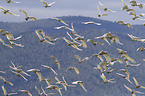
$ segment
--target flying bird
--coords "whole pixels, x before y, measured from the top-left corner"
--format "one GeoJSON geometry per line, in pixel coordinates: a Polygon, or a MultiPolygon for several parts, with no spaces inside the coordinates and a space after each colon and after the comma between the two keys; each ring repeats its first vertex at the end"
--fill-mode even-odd
{"type": "Polygon", "coordinates": [[[58,73],[56,73],[54,69],[52,67],[44,65],[40,65],[42,66],[49,69],[50,70],[55,74],[58,75],[58,73]]]}
{"type": "Polygon", "coordinates": [[[26,71],[28,72],[32,72],[36,73],[39,79],[39,82],[43,81],[42,80],[41,74],[39,69],[30,69],[26,71]]]}
{"type": "Polygon", "coordinates": [[[23,37],[22,36],[22,35],[19,36],[15,38],[14,37],[12,34],[12,33],[9,32],[5,34],[8,40],[11,41],[15,41],[23,37]]]}
{"type": "Polygon", "coordinates": [[[104,11],[108,11],[116,13],[116,11],[111,10],[106,7],[101,3],[99,1],[99,3],[104,9],[104,11]]]}
{"type": "Polygon", "coordinates": [[[141,40],[141,38],[134,36],[130,34],[126,34],[131,38],[132,41],[137,41],[141,40]]]}
{"type": "Polygon", "coordinates": [[[144,47],[141,47],[137,48],[137,51],[141,50],[139,51],[145,51],[145,48],[144,47]]]}
{"type": "Polygon", "coordinates": [[[2,42],[3,46],[6,46],[10,48],[14,48],[10,45],[6,44],[5,43],[0,37],[0,42],[2,42]]]}
{"type": "Polygon", "coordinates": [[[143,92],[135,91],[135,90],[128,87],[124,84],[124,87],[130,91],[132,95],[132,96],[136,96],[135,93],[144,94],[143,92]]]}
{"type": "Polygon", "coordinates": [[[134,88],[141,88],[145,89],[145,87],[140,85],[139,84],[135,77],[133,77],[134,83],[135,81],[136,87],[134,88]]]}
{"type": "Polygon", "coordinates": [[[42,3],[46,6],[44,6],[45,8],[50,7],[56,2],[53,2],[49,4],[48,5],[45,1],[41,0],[40,1],[42,2],[44,2],[42,3]]]}
{"type": "Polygon", "coordinates": [[[10,0],[4,0],[8,2],[6,3],[22,3],[20,2],[10,0]]]}
{"type": "Polygon", "coordinates": [[[79,44],[73,41],[74,42],[72,42],[68,40],[64,37],[63,38],[68,44],[66,45],[71,46],[76,49],[80,51],[82,51],[82,49],[78,48],[81,46],[77,45],[79,44]]]}
{"type": "Polygon", "coordinates": [[[139,3],[138,4],[135,0],[131,0],[133,1],[130,1],[131,6],[137,6],[142,9],[143,8],[143,4],[139,3]]]}
{"type": "Polygon", "coordinates": [[[2,11],[4,14],[8,14],[7,13],[11,15],[18,16],[20,16],[13,13],[9,12],[9,9],[6,9],[1,6],[0,5],[0,9],[4,10],[2,11]]]}
{"type": "Polygon", "coordinates": [[[43,90],[42,94],[44,94],[44,96],[53,95],[56,93],[46,93],[42,86],[41,85],[42,92],[43,90]]]}
{"type": "MultiPolygon", "coordinates": [[[[38,96],[43,96],[41,95],[45,93],[44,92],[40,92],[40,91],[37,87],[36,85],[35,87],[36,91],[38,92],[38,96]]],[[[47,95],[46,94],[46,96],[47,96],[47,95]]]]}
{"type": "Polygon", "coordinates": [[[89,59],[89,57],[84,57],[86,58],[81,59],[81,57],[77,55],[74,55],[77,60],[78,58],[79,62],[78,63],[80,64],[84,61],[89,59]]]}
{"type": "Polygon", "coordinates": [[[129,23],[125,23],[122,21],[118,21],[115,23],[119,24],[118,23],[122,25],[126,25],[130,28],[132,28],[132,25],[129,23]]]}
{"type": "Polygon", "coordinates": [[[87,92],[87,91],[83,84],[83,81],[75,81],[71,83],[74,84],[80,84],[81,87],[87,92]]]}
{"type": "Polygon", "coordinates": [[[57,18],[50,18],[53,19],[57,20],[57,21],[62,23],[67,26],[69,25],[62,20],[63,19],[57,18]]]}
{"type": "Polygon", "coordinates": [[[29,80],[25,78],[22,74],[15,72],[11,70],[11,72],[15,74],[19,77],[21,77],[25,80],[27,81],[29,80]]]}
{"type": "Polygon", "coordinates": [[[28,74],[21,69],[18,69],[22,67],[23,66],[20,66],[16,67],[14,63],[11,61],[11,63],[13,66],[14,67],[10,66],[9,67],[19,73],[26,74],[24,75],[30,76],[32,76],[28,74]]]}
{"type": "Polygon", "coordinates": [[[75,40],[80,41],[82,43],[82,47],[87,48],[87,45],[84,39],[84,36],[79,36],[75,38],[75,40]]]}
{"type": "Polygon", "coordinates": [[[9,83],[12,87],[13,85],[14,84],[10,82],[5,79],[4,77],[0,76],[0,80],[1,78],[4,82],[4,84],[9,83]]]}
{"type": "Polygon", "coordinates": [[[30,95],[28,96],[32,96],[32,95],[28,90],[18,90],[21,92],[25,92],[23,93],[30,95]]]}
{"type": "Polygon", "coordinates": [[[105,44],[99,41],[95,42],[95,41],[91,39],[87,39],[87,42],[92,42],[93,45],[97,45],[98,44],[102,46],[105,44]]]}
{"type": "Polygon", "coordinates": [[[9,93],[9,95],[4,87],[3,85],[2,88],[2,89],[5,96],[8,96],[18,94],[16,93],[9,93]]]}
{"type": "Polygon", "coordinates": [[[100,6],[96,6],[98,7],[98,17],[105,16],[109,15],[107,14],[101,14],[99,7],[100,6]]]}
{"type": "Polygon", "coordinates": [[[92,24],[101,25],[101,23],[97,23],[93,21],[89,21],[85,22],[82,22],[82,24],[92,24]]]}
{"type": "Polygon", "coordinates": [[[111,83],[116,83],[116,81],[111,81],[115,79],[114,78],[112,79],[106,79],[106,75],[105,77],[104,73],[103,73],[99,76],[103,79],[104,83],[105,84],[110,82],[111,83]]]}
{"type": "Polygon", "coordinates": [[[30,18],[31,19],[35,21],[38,20],[34,17],[28,17],[27,13],[23,10],[21,10],[19,11],[25,14],[25,19],[27,22],[30,18]]]}
{"type": "Polygon", "coordinates": [[[55,43],[53,43],[47,40],[46,39],[45,33],[43,32],[43,30],[37,30],[35,32],[39,38],[40,40],[40,42],[45,42],[50,44],[55,45],[55,43]],[[40,35],[41,32],[42,36],[40,35]],[[42,37],[43,36],[43,37],[42,37]]]}
{"type": "Polygon", "coordinates": [[[44,80],[46,82],[49,87],[50,85],[49,81],[50,82],[52,82],[52,80],[48,78],[47,79],[43,77],[41,78],[43,82],[44,80]]]}
{"type": "Polygon", "coordinates": [[[62,96],[61,89],[60,91],[61,87],[60,89],[57,85],[51,85],[47,87],[46,88],[50,90],[55,89],[59,92],[61,96],[62,96]]]}
{"type": "Polygon", "coordinates": [[[55,41],[59,40],[63,38],[57,38],[53,39],[53,38],[47,35],[48,36],[44,36],[49,39],[50,42],[57,42],[55,41]]]}
{"type": "Polygon", "coordinates": [[[123,8],[122,6],[121,10],[126,10],[124,9],[128,10],[129,8],[128,7],[123,0],[121,0],[123,4],[123,8]]]}
{"type": "Polygon", "coordinates": [[[78,68],[70,66],[69,66],[66,71],[69,70],[75,70],[76,73],[79,74],[79,72],[78,68]]]}
{"type": "Polygon", "coordinates": [[[132,83],[129,78],[129,73],[127,76],[119,73],[115,73],[118,75],[122,76],[122,78],[124,78],[129,82],[132,84],[132,83]]]}
{"type": "Polygon", "coordinates": [[[49,57],[54,58],[54,64],[57,64],[58,66],[59,71],[61,68],[61,66],[58,60],[55,56],[51,56],[49,57]]]}

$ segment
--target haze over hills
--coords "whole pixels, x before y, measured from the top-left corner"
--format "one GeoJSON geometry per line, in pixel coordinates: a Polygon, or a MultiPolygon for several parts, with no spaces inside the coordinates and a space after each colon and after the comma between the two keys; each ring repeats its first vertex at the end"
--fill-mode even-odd
{"type": "MultiPolygon", "coordinates": [[[[56,83],[54,77],[56,76],[50,71],[48,69],[41,66],[42,64],[50,66],[54,68],[59,75],[57,76],[61,81],[63,76],[64,76],[68,84],[70,84],[74,81],[79,80],[83,81],[84,86],[88,90],[86,92],[78,85],[75,87],[68,87],[68,91],[64,90],[63,86],[58,86],[63,89],[61,89],[63,96],[88,96],[86,95],[93,96],[109,96],[116,96],[116,94],[119,96],[129,96],[131,95],[127,89],[122,85],[125,84],[134,89],[135,84],[132,78],[133,76],[136,77],[140,84],[145,86],[144,76],[145,68],[143,60],[145,56],[144,52],[136,51],[137,48],[142,46],[145,47],[143,43],[135,41],[131,41],[131,40],[127,34],[131,34],[143,38],[145,37],[144,31],[145,27],[141,25],[133,25],[133,29],[130,29],[126,26],[121,25],[114,22],[101,20],[99,19],[87,17],[77,16],[69,16],[65,17],[59,17],[71,26],[71,23],[73,23],[75,30],[79,35],[84,36],[86,41],[89,39],[93,39],[96,41],[100,41],[104,43],[104,46],[98,45],[94,46],[91,42],[87,42],[88,48],[83,48],[82,52],[75,49],[71,47],[67,46],[66,42],[63,39],[56,41],[55,45],[48,44],[39,42],[39,39],[36,34],[34,30],[43,29],[46,34],[52,36],[53,38],[60,37],[64,37],[69,38],[66,32],[71,32],[66,29],[54,29],[54,27],[62,26],[63,24],[55,20],[49,19],[44,19],[36,21],[24,22],[18,23],[0,22],[0,29],[4,29],[12,33],[16,36],[22,35],[21,39],[16,42],[24,45],[24,48],[16,47],[12,49],[5,47],[0,44],[0,54],[2,54],[0,58],[0,66],[1,64],[0,70],[6,71],[6,74],[0,74],[2,76],[13,83],[14,83],[14,86],[11,86],[8,84],[5,86],[8,92],[18,92],[18,96],[24,96],[24,93],[19,92],[18,90],[23,89],[29,90],[34,96],[37,96],[37,92],[34,87],[37,86],[40,90],[41,86],[46,87],[46,83],[42,81],[41,83],[37,78],[37,75],[32,72],[27,73],[32,77],[25,76],[29,80],[27,81],[23,80],[22,78],[18,78],[16,75],[11,72],[9,66],[11,66],[10,60],[17,66],[24,66],[21,68],[25,71],[32,68],[40,69],[42,76],[52,79],[52,84],[56,83]],[[95,57],[83,62],[82,64],[79,64],[77,59],[73,55],[78,55],[83,58],[88,56],[88,57],[95,53],[98,54],[101,50],[108,51],[109,55],[114,58],[119,58],[123,60],[118,53],[117,48],[127,51],[128,55],[136,60],[137,65],[139,62],[141,66],[135,67],[129,67],[127,68],[130,73],[130,80],[134,83],[131,84],[126,80],[117,75],[115,71],[109,74],[104,75],[108,78],[115,78],[116,83],[113,84],[111,83],[104,84],[100,76],[100,70],[94,70],[93,67],[96,67],[100,60],[95,58],[95,57]],[[118,37],[123,45],[120,45],[115,43],[108,45],[105,41],[101,40],[94,39],[94,37],[101,36],[105,33],[107,33],[110,32],[118,37]],[[69,66],[73,66],[78,68],[81,74],[77,75],[74,71],[70,71],[64,72],[69,66]],[[51,55],[56,56],[61,64],[61,70],[58,70],[57,65],[53,63],[54,58],[50,58],[51,55]],[[93,25],[85,25],[81,23],[87,21],[94,21],[102,24],[101,26],[93,25]]],[[[122,65],[118,63],[111,67],[116,69],[125,68],[125,60],[122,65]]],[[[56,90],[52,90],[44,89],[48,92],[56,92],[55,96],[59,96],[59,94],[56,90]]],[[[0,96],[4,96],[2,90],[0,87],[0,96]]],[[[137,89],[140,91],[145,92],[143,89],[137,89]]],[[[0,80],[0,86],[4,83],[0,80]]],[[[5,38],[1,36],[6,42],[8,42],[5,38]]],[[[144,96],[139,94],[138,96],[144,96]]]]}

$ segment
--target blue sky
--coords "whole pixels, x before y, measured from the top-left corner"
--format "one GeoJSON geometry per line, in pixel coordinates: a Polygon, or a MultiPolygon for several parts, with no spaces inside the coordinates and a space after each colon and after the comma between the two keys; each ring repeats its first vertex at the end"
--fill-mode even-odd
{"type": "MultiPolygon", "coordinates": [[[[122,11],[121,9],[123,5],[121,1],[122,0],[43,0],[46,1],[48,3],[50,3],[56,1],[56,2],[52,7],[46,8],[42,7],[45,5],[39,0],[14,0],[22,3],[16,4],[12,3],[8,4],[5,0],[1,0],[0,2],[0,6],[10,10],[10,12],[21,15],[18,17],[7,14],[8,15],[3,14],[1,8],[0,11],[0,21],[7,22],[23,22],[25,17],[23,13],[20,13],[19,9],[20,10],[25,10],[28,14],[29,16],[33,16],[37,18],[38,19],[42,19],[61,16],[76,16],[80,15],[81,16],[85,16],[97,18],[98,11],[97,6],[98,5],[102,13],[106,13],[110,15],[102,17],[100,19],[108,20],[113,21],[117,21],[122,20],[125,22],[129,22],[133,24],[141,24],[145,22],[145,21],[137,20],[131,20],[132,17],[128,15],[129,14],[125,11],[122,11]],[[116,13],[108,12],[103,11],[103,8],[99,5],[99,1],[103,4],[110,9],[117,11],[116,13]]],[[[137,14],[145,12],[145,7],[144,9],[140,9],[137,7],[131,7],[133,8],[138,12],[137,14]]],[[[137,2],[141,3],[145,3],[145,0],[137,0],[137,2]]],[[[129,0],[124,0],[126,4],[129,4],[129,0]]]]}

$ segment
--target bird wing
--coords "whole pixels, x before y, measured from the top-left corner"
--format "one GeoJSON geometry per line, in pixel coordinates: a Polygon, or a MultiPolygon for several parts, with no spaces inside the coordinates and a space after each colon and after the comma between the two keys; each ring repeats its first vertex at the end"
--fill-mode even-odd
{"type": "Polygon", "coordinates": [[[106,8],[102,3],[98,2],[103,8],[106,8]]]}
{"type": "Polygon", "coordinates": [[[19,39],[23,36],[21,35],[17,37],[16,36],[15,40],[19,39]]]}
{"type": "Polygon", "coordinates": [[[6,33],[6,36],[9,41],[13,40],[14,38],[14,36],[10,33],[6,33]]]}
{"type": "Polygon", "coordinates": [[[46,2],[42,0],[39,1],[43,2],[45,6],[48,6],[46,2]]]}
{"type": "Polygon", "coordinates": [[[36,21],[37,19],[34,17],[29,17],[29,19],[32,19],[36,21]]]}
{"type": "Polygon", "coordinates": [[[74,56],[80,61],[78,62],[81,62],[81,57],[77,55],[74,56]]]}
{"type": "Polygon", "coordinates": [[[4,41],[0,38],[0,43],[1,41],[3,45],[5,45],[4,41]]]}
{"type": "Polygon", "coordinates": [[[136,91],[133,92],[135,93],[144,94],[144,92],[136,91]]]}
{"type": "Polygon", "coordinates": [[[56,76],[55,79],[59,82],[60,81],[56,76]]]}
{"type": "Polygon", "coordinates": [[[27,13],[23,10],[21,10],[19,11],[25,14],[25,17],[28,17],[27,13]]]}
{"type": "Polygon", "coordinates": [[[87,92],[87,91],[83,84],[81,83],[79,83],[82,88],[87,92]]]}
{"type": "Polygon", "coordinates": [[[6,83],[9,83],[12,87],[13,85],[13,83],[9,82],[6,83]]]}
{"type": "Polygon", "coordinates": [[[41,74],[41,73],[37,71],[36,73],[38,77],[40,82],[42,81],[41,74]]]}
{"type": "Polygon", "coordinates": [[[56,87],[56,88],[60,94],[62,96],[62,94],[60,88],[56,87]]]}
{"type": "Polygon", "coordinates": [[[75,72],[78,74],[79,74],[79,70],[76,68],[74,68],[75,72]]]}
{"type": "Polygon", "coordinates": [[[131,89],[124,84],[124,87],[130,91],[131,93],[132,91],[132,89],[131,89]]]}
{"type": "Polygon", "coordinates": [[[2,86],[2,90],[3,90],[5,96],[7,96],[7,92],[5,88],[3,87],[5,86],[2,86]]]}
{"type": "Polygon", "coordinates": [[[47,40],[44,40],[44,42],[54,45],[56,44],[54,43],[53,43],[47,40]]]}
{"type": "Polygon", "coordinates": [[[103,39],[110,45],[111,45],[108,40],[104,37],[103,39]]]}
{"type": "Polygon", "coordinates": [[[100,76],[103,80],[105,83],[107,80],[104,74],[102,73],[100,76]]]}
{"type": "Polygon", "coordinates": [[[41,41],[42,37],[36,30],[35,32],[41,41]]]}
{"type": "Polygon", "coordinates": [[[22,75],[20,74],[21,77],[27,81],[29,80],[27,79],[22,75]]]}
{"type": "Polygon", "coordinates": [[[44,36],[47,38],[51,41],[53,40],[52,37],[48,36],[44,36]]]}
{"type": "Polygon", "coordinates": [[[59,74],[57,73],[56,73],[54,69],[51,68],[52,71],[57,75],[59,74]]]}
{"type": "Polygon", "coordinates": [[[40,91],[37,87],[36,85],[35,88],[38,93],[39,95],[40,93],[40,91]]]}
{"type": "Polygon", "coordinates": [[[133,77],[133,78],[134,81],[137,87],[139,84],[135,77],[133,77]]]}
{"type": "Polygon", "coordinates": [[[55,1],[53,2],[48,4],[49,7],[51,7],[51,5],[55,3],[55,1]]]}
{"type": "Polygon", "coordinates": [[[82,43],[84,48],[87,48],[87,44],[86,44],[85,40],[80,40],[82,43]]]}
{"type": "Polygon", "coordinates": [[[61,21],[64,25],[68,26],[68,24],[67,24],[62,20],[60,18],[60,23],[61,21]]]}
{"type": "Polygon", "coordinates": [[[6,13],[8,13],[15,16],[19,16],[21,15],[17,15],[13,13],[9,12],[6,13]]]}
{"type": "Polygon", "coordinates": [[[1,5],[0,8],[0,9],[5,10],[1,5]]]}

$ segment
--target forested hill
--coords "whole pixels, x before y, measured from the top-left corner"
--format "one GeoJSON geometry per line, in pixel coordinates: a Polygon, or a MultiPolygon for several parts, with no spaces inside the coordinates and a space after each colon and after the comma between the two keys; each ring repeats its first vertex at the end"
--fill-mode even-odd
{"type": "MultiPolygon", "coordinates": [[[[15,85],[13,86],[6,84],[5,87],[8,93],[12,92],[16,92],[19,94],[15,96],[24,96],[25,94],[19,91],[20,89],[29,90],[34,96],[38,96],[37,92],[35,89],[36,85],[39,89],[47,87],[47,84],[43,81],[39,82],[38,78],[36,74],[32,72],[26,72],[32,76],[24,76],[29,80],[27,81],[18,77],[10,71],[13,70],[8,67],[12,66],[11,61],[17,66],[23,66],[22,68],[25,72],[32,68],[40,69],[42,76],[46,78],[50,78],[53,82],[49,82],[54,85],[57,82],[54,78],[56,75],[51,71],[45,68],[40,65],[47,65],[52,67],[58,73],[58,77],[61,81],[63,76],[64,76],[68,84],[70,84],[74,81],[80,80],[83,81],[83,84],[87,90],[87,92],[84,91],[80,85],[76,85],[76,87],[68,87],[68,91],[65,91],[62,85],[58,85],[61,89],[63,96],[131,96],[130,92],[124,87],[124,84],[130,88],[143,92],[145,92],[145,89],[135,89],[135,84],[132,77],[136,78],[140,84],[145,86],[144,76],[145,70],[144,62],[143,60],[145,57],[144,51],[136,51],[136,49],[142,46],[145,47],[144,43],[131,40],[127,34],[131,34],[143,38],[145,37],[144,31],[145,27],[141,25],[133,25],[133,28],[131,29],[124,25],[116,24],[115,22],[107,21],[89,17],[75,16],[58,17],[68,24],[71,29],[71,23],[73,23],[76,33],[84,37],[87,44],[87,48],[83,48],[82,47],[83,51],[79,51],[67,45],[67,43],[62,39],[55,42],[55,45],[51,45],[40,41],[35,32],[35,30],[42,29],[45,33],[45,34],[54,38],[60,37],[61,38],[66,37],[64,38],[70,39],[66,32],[70,32],[70,30],[64,29],[55,29],[55,27],[64,26],[64,25],[56,20],[50,19],[44,19],[36,21],[23,22],[19,23],[0,22],[0,29],[4,29],[12,33],[16,37],[22,35],[22,39],[15,41],[25,46],[23,48],[14,46],[13,49],[3,46],[0,42],[0,55],[1,53],[0,60],[0,70],[7,72],[4,74],[0,72],[0,76],[4,76],[7,81],[10,81],[15,85]],[[95,67],[100,63],[99,59],[94,57],[87,60],[80,64],[78,62],[74,55],[79,55],[83,60],[83,58],[92,56],[92,54],[98,54],[102,50],[107,51],[111,58],[119,58],[123,60],[123,64],[115,63],[110,69],[118,69],[109,74],[104,73],[107,79],[111,79],[114,78],[115,83],[109,83],[105,84],[100,76],[101,72],[92,68],[95,67]],[[117,47],[127,52],[128,55],[133,58],[137,62],[134,64],[140,64],[140,66],[134,67],[125,67],[126,64],[124,60],[118,53],[117,47]],[[123,45],[118,44],[114,42],[110,45],[103,40],[93,38],[101,35],[110,32],[118,37],[120,41],[123,45]],[[119,69],[124,69],[123,68],[128,70],[130,74],[130,79],[132,83],[131,85],[127,80],[116,74],[117,73],[121,73],[119,69]],[[77,67],[81,73],[78,75],[72,70],[64,71],[70,66],[77,67]],[[96,41],[100,41],[105,44],[102,46],[98,44],[94,46],[91,42],[87,42],[87,39],[92,39],[96,41]],[[49,56],[55,56],[59,61],[61,65],[61,70],[58,69],[56,64],[53,63],[54,59],[49,56]],[[92,21],[102,24],[98,26],[94,24],[86,25],[81,22],[92,21]]],[[[55,96],[59,96],[58,91],[45,89],[46,92],[54,92],[55,96]]],[[[7,44],[8,42],[4,36],[0,36],[7,44]]],[[[0,87],[0,96],[4,96],[2,90],[0,87]]],[[[0,85],[3,86],[3,80],[0,80],[0,85]]],[[[138,96],[144,96],[139,94],[138,96]]]]}

